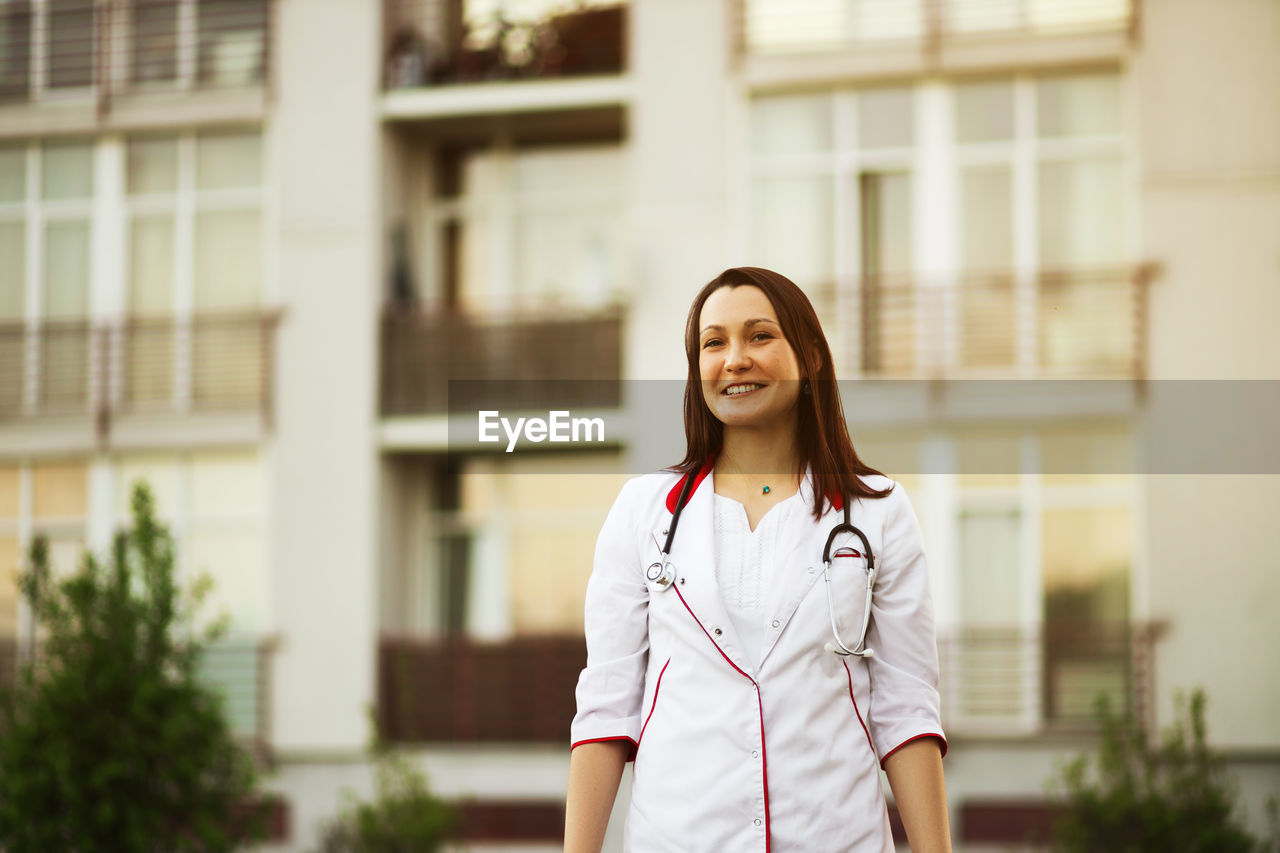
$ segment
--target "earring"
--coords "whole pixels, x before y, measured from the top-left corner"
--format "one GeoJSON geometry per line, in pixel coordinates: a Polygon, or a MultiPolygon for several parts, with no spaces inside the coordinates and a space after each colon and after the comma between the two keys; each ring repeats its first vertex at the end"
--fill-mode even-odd
{"type": "Polygon", "coordinates": [[[804,379],[802,383],[801,393],[807,396],[811,394],[810,384],[808,379],[804,379]]]}

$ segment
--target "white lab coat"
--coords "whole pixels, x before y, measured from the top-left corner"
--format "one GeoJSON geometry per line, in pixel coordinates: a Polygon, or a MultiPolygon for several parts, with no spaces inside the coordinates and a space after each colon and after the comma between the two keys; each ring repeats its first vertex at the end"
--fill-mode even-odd
{"type": "MultiPolygon", "coordinates": [[[[901,485],[884,499],[854,501],[850,519],[869,539],[878,567],[867,645],[876,651],[874,659],[841,658],[823,649],[832,639],[821,557],[827,534],[844,516],[829,504],[821,522],[813,521],[811,476],[800,488],[807,509],[779,534],[779,553],[785,554],[765,603],[770,615],[760,659],[747,660],[717,588],[713,536],[713,474],[698,484],[681,516],[670,556],[677,578],[669,589],[650,589],[645,569],[658,558],[681,478],[667,471],[636,478],[626,483],[602,527],[586,597],[587,664],[579,679],[571,743],[626,739],[633,743],[635,762],[625,848],[632,853],[691,851],[784,853],[894,850],[879,772],[885,757],[912,740],[935,735],[946,749],[939,717],[938,666],[926,565],[918,523],[901,485]]],[[[865,565],[861,559],[839,558],[832,565],[832,585],[841,637],[850,647],[857,641],[865,602],[865,565]]],[[[832,547],[862,547],[855,537],[841,535],[832,547]]],[[[876,490],[892,484],[888,478],[869,477],[867,484],[876,490]]]]}

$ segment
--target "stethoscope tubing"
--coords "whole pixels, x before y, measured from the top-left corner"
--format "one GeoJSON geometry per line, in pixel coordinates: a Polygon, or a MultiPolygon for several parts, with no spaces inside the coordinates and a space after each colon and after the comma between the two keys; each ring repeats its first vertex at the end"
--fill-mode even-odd
{"type": "MultiPolygon", "coordinates": [[[[840,656],[874,657],[874,651],[865,645],[870,619],[874,583],[876,574],[875,559],[869,541],[863,532],[851,523],[849,501],[843,502],[843,521],[832,528],[825,543],[822,555],[830,621],[835,644],[827,643],[824,649],[840,656]],[[845,644],[839,634],[831,589],[831,548],[840,533],[852,533],[860,540],[867,569],[867,586],[859,638],[852,648],[845,644]]],[[[680,517],[693,489],[695,479],[691,472],[685,476],[685,481],[673,512],[659,560],[650,565],[646,573],[646,579],[660,590],[669,588],[675,580],[675,572],[669,561],[669,556],[680,517]]]]}

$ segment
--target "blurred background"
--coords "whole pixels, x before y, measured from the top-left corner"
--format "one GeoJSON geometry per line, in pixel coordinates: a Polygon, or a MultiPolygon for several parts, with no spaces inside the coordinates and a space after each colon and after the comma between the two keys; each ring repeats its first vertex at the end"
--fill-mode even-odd
{"type": "MultiPolygon", "coordinates": [[[[1275,0],[182,0],[0,0],[0,586],[0,678],[9,678],[31,619],[11,576],[36,533],[47,533],[62,572],[127,518],[130,483],[145,477],[177,539],[183,573],[210,572],[233,627],[210,667],[238,733],[268,761],[284,818],[268,851],[308,850],[345,789],[369,791],[367,707],[464,813],[464,846],[477,851],[559,849],[574,684],[585,658],[581,607],[597,531],[622,481],[637,473],[638,438],[556,453],[449,452],[449,379],[603,379],[581,408],[626,409],[621,380],[683,379],[682,319],[697,288],[727,266],[764,265],[793,277],[818,305],[843,379],[1280,380],[1280,3],[1275,0]]],[[[1146,472],[1129,461],[1145,415],[1140,384],[1102,383],[1035,411],[988,406],[958,415],[944,404],[864,412],[856,392],[845,399],[861,456],[905,484],[925,532],[939,629],[948,783],[957,850],[1005,850],[1047,824],[1046,779],[1097,734],[1089,712],[1099,692],[1154,726],[1170,720],[1174,688],[1206,687],[1210,737],[1238,778],[1251,826],[1264,825],[1263,798],[1280,790],[1279,564],[1272,529],[1280,501],[1280,476],[1146,472]]],[[[625,783],[607,849],[619,850],[625,783]]],[[[642,415],[679,422],[677,408],[642,415]]]]}

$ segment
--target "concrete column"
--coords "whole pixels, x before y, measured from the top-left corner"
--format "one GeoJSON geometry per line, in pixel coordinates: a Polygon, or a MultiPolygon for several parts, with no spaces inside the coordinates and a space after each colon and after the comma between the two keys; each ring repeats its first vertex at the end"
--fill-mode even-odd
{"type": "Polygon", "coordinates": [[[285,315],[279,329],[274,381],[276,396],[275,446],[271,455],[274,533],[271,560],[274,629],[282,640],[272,663],[272,742],[282,752],[359,750],[368,738],[365,708],[375,697],[377,549],[376,351],[380,297],[379,226],[380,128],[376,118],[381,4],[354,0],[281,0],[276,8],[275,32],[277,105],[272,128],[277,141],[269,171],[277,202],[278,290],[285,315]]]}

